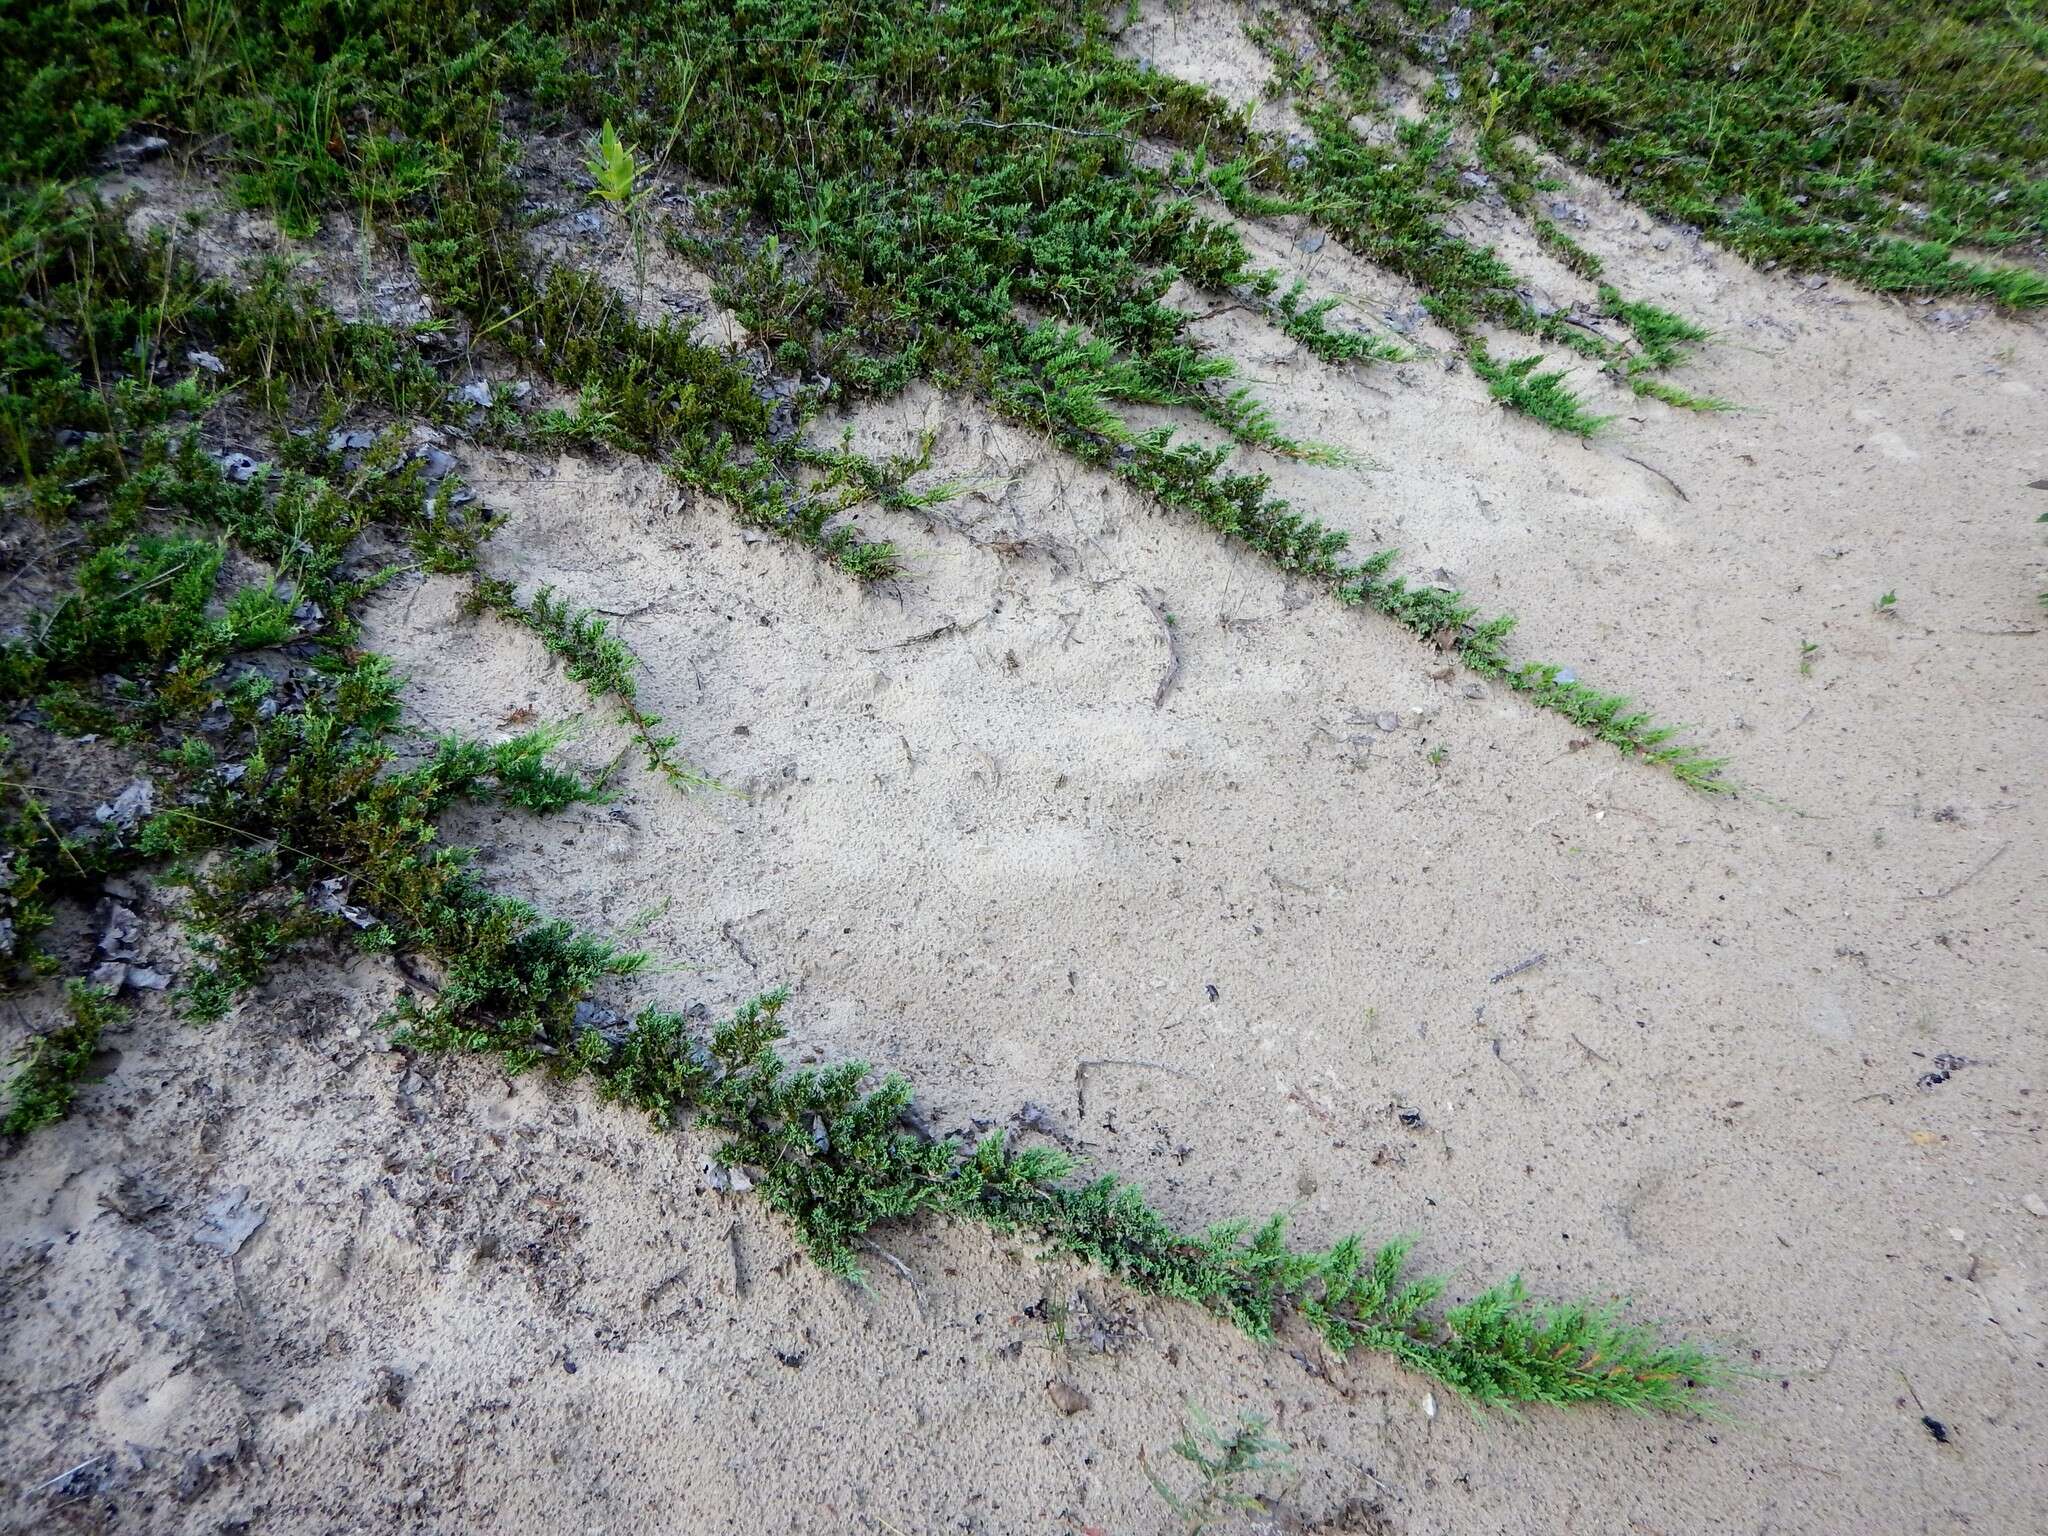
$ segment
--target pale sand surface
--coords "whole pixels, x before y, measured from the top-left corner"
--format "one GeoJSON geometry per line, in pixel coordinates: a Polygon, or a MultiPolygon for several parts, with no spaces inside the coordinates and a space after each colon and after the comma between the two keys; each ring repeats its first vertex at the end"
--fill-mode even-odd
{"type": "MultiPolygon", "coordinates": [[[[1537,1293],[1609,1295],[1752,1366],[1715,1424],[1590,1411],[1478,1416],[1380,1359],[1337,1360],[1299,1331],[1269,1346],[974,1230],[881,1231],[865,1291],[822,1276],[762,1208],[701,1187],[702,1135],[663,1135],[583,1090],[383,1049],[376,1021],[406,978],[373,960],[291,968],[219,1026],[194,1030],[145,1005],[79,1112],[0,1164],[0,1518],[23,1530],[1156,1532],[1169,1526],[1151,1486],[1185,1409],[1267,1415],[1295,1467],[1238,1529],[1397,1532],[2030,1532],[2048,1528],[2048,1222],[2022,1202],[2044,1197],[2044,646],[2048,337],[2032,326],[1758,272],[1572,177],[1581,240],[1645,296],[1710,324],[1716,338],[1681,381],[1742,409],[1694,416],[1584,381],[1615,427],[1588,445],[1504,413],[1437,353],[1394,367],[1333,370],[1239,311],[1209,325],[1290,431],[1353,452],[1350,466],[1263,465],[1303,507],[1521,617],[1516,646],[1646,701],[1731,757],[1739,798],[1697,794],[1470,677],[1378,616],[1349,611],[962,400],[921,388],[850,423],[871,452],[937,435],[932,474],[972,488],[932,514],[861,516],[907,551],[908,576],[869,593],[626,459],[458,452],[484,503],[506,516],[489,568],[607,612],[647,665],[643,697],[727,791],[688,796],[629,771],[620,801],[546,821],[475,813],[450,824],[503,889],[658,957],[625,995],[722,1010],[788,982],[795,1057],[860,1057],[910,1076],[935,1127],[966,1132],[1034,1106],[1063,1139],[1189,1224],[1291,1208],[1302,1240],[1408,1232],[1463,1293],[1519,1269],[1537,1293]],[[207,1202],[240,1185],[266,1217],[234,1258],[190,1241],[207,1202]],[[98,1454],[119,1469],[61,1512],[29,1486],[98,1454]],[[1045,1299],[1072,1309],[1063,1346],[1041,1318],[1045,1299]],[[1057,1377],[1089,1400],[1069,1417],[1046,1391],[1057,1377]]],[[[519,712],[589,718],[572,755],[602,764],[625,743],[529,636],[461,612],[454,581],[405,578],[370,606],[368,643],[396,660],[418,725],[491,735],[519,712]]],[[[1250,98],[1257,69],[1213,6],[1154,22],[1154,62],[1250,98]]],[[[1399,282],[1285,226],[1263,232],[1275,259],[1377,316],[1405,302],[1399,282]]],[[[1469,233],[1507,249],[1561,304],[1584,295],[1504,209],[1472,208],[1469,233]]],[[[663,267],[658,301],[728,326],[680,267],[663,267]]],[[[164,955],[178,954],[166,896],[141,904],[164,955]]],[[[5,1004],[8,1044],[51,995],[5,1004]]]]}

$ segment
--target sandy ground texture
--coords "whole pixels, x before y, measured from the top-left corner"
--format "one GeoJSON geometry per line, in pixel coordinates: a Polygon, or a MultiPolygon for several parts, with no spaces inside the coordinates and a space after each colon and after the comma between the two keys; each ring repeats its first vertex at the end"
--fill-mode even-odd
{"type": "MultiPolygon", "coordinates": [[[[1304,1240],[1408,1232],[1463,1293],[1519,1269],[1538,1293],[1613,1295],[1748,1366],[1717,1423],[1556,1411],[1480,1417],[1377,1358],[1336,1359],[1301,1332],[1267,1346],[972,1229],[879,1231],[865,1289],[822,1277],[764,1210],[702,1186],[705,1137],[661,1134],[583,1091],[388,1049],[377,1019],[407,977],[368,959],[302,966],[205,1031],[146,999],[73,1116],[0,1161],[0,1522],[24,1531],[1160,1533],[1182,1413],[1263,1413],[1292,1450],[1239,1531],[2026,1533],[2048,1528],[2048,1155],[2044,1155],[2044,629],[2048,342],[2040,327],[1757,272],[1572,177],[1573,234],[1644,296],[1706,321],[1717,337],[1681,382],[1743,408],[1700,417],[1587,384],[1622,420],[1586,446],[1504,413],[1416,327],[1413,363],[1333,370],[1240,312],[1210,322],[1289,430],[1354,451],[1349,467],[1269,466],[1317,514],[1522,616],[1519,646],[1642,698],[1732,757],[1740,797],[1706,798],[1451,668],[1384,619],[1347,611],[962,400],[919,389],[850,423],[878,453],[938,433],[932,475],[969,488],[929,514],[862,516],[907,551],[909,575],[867,594],[629,459],[458,452],[483,502],[507,515],[491,570],[607,612],[647,664],[643,696],[727,790],[686,797],[644,776],[615,804],[546,821],[473,813],[450,824],[502,887],[661,959],[628,993],[719,1012],[775,982],[792,984],[793,1056],[862,1057],[911,1076],[936,1127],[1014,1126],[1079,1150],[1189,1223],[1290,1208],[1304,1240]]],[[[528,636],[461,611],[454,581],[408,579],[369,610],[370,643],[398,659],[420,725],[480,733],[585,712],[577,756],[603,763],[624,741],[528,636]]],[[[1146,45],[1159,64],[1250,94],[1263,66],[1185,8],[1146,45]]],[[[1404,312],[1400,283],[1282,225],[1273,256],[1374,315],[1404,312]]],[[[1468,215],[1561,302],[1583,296],[1500,207],[1468,215]]],[[[167,897],[133,897],[151,963],[184,964],[167,897]]],[[[667,267],[654,284],[674,312],[716,314],[667,267]]],[[[47,994],[4,1004],[9,1042],[53,1003],[47,994]]]]}

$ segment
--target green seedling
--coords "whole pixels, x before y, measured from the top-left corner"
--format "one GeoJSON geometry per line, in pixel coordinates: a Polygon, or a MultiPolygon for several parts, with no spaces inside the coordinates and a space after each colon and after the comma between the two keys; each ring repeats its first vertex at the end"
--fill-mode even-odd
{"type": "Polygon", "coordinates": [[[1198,1536],[1218,1528],[1235,1514],[1260,1509],[1260,1500],[1250,1487],[1255,1481],[1291,1471],[1286,1444],[1266,1432],[1266,1421],[1258,1413],[1245,1413],[1229,1431],[1221,1431],[1198,1407],[1190,1405],[1182,1434],[1172,1447],[1173,1454],[1187,1463],[1194,1473],[1194,1485],[1185,1493],[1178,1492],[1148,1464],[1145,1471],[1155,1491],[1175,1517],[1184,1536],[1198,1536]]]}
{"type": "Polygon", "coordinates": [[[635,313],[640,311],[644,298],[648,257],[646,215],[653,188],[643,183],[647,168],[633,149],[624,143],[607,117],[593,142],[585,167],[593,180],[593,194],[627,224],[632,242],[636,282],[635,313]]]}

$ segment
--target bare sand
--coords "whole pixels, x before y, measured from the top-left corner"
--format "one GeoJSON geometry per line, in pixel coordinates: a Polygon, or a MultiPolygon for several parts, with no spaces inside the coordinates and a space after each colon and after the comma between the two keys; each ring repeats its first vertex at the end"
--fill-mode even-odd
{"type": "MultiPolygon", "coordinates": [[[[1270,1347],[974,1230],[881,1231],[865,1289],[821,1276],[766,1211],[701,1185],[707,1137],[663,1134],[581,1090],[387,1049],[376,1021],[405,978],[369,959],[302,966],[203,1031],[146,1002],[77,1112],[0,1163],[0,1519],[23,1531],[1159,1532],[1171,1524],[1152,1488],[1185,1409],[1267,1415],[1293,1462],[1244,1532],[2028,1532],[2048,1529],[2048,1161],[2043,1142],[2045,588],[2048,339],[2037,325],[1758,272],[1571,175],[1576,239],[1716,338],[1681,381],[1741,408],[1702,417],[1585,382],[1620,421],[1587,445],[1506,414],[1417,327],[1410,364],[1333,370],[1240,311],[1210,322],[1288,430],[1351,451],[1350,466],[1265,465],[1315,513],[1521,616],[1518,646],[1641,698],[1732,758],[1739,797],[1696,794],[1458,671],[1378,617],[1346,611],[964,400],[920,388],[849,423],[879,453],[937,432],[933,475],[972,487],[931,514],[862,514],[908,553],[908,577],[868,593],[627,459],[458,452],[484,503],[506,515],[491,571],[606,611],[647,664],[644,698],[727,791],[689,796],[630,773],[620,802],[546,821],[475,813],[450,825],[505,890],[659,957],[637,993],[719,1013],[773,983],[793,985],[794,1054],[905,1072],[935,1126],[962,1132],[1027,1116],[1188,1223],[1291,1209],[1303,1240],[1407,1232],[1464,1293],[1519,1269],[1537,1293],[1607,1295],[1752,1367],[1715,1423],[1572,1411],[1478,1416],[1397,1368],[1289,1334],[1270,1347]],[[232,1255],[193,1240],[242,1188],[263,1222],[232,1255]],[[35,1485],[102,1457],[61,1501],[35,1485]]],[[[422,727],[487,733],[588,708],[530,637],[461,612],[452,580],[402,579],[368,613],[422,727]]],[[[1194,7],[1132,40],[1158,62],[1250,99],[1261,67],[1194,7]]],[[[1399,282],[1285,225],[1263,232],[1276,260],[1377,316],[1404,304],[1399,282]]],[[[1562,302],[1585,295],[1503,207],[1470,217],[1562,302]]],[[[167,965],[181,958],[167,898],[137,904],[167,965]]],[[[659,301],[715,317],[684,271],[662,271],[659,301]]],[[[595,714],[572,752],[603,763],[625,739],[595,714]]],[[[0,1011],[11,1044],[47,994],[0,1011]]]]}

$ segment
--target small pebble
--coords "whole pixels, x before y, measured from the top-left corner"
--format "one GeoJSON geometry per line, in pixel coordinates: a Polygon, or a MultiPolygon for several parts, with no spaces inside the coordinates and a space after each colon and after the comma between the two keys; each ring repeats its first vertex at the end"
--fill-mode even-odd
{"type": "Polygon", "coordinates": [[[170,146],[169,139],[156,135],[144,135],[119,143],[109,152],[108,159],[115,164],[131,163],[153,159],[167,151],[170,146]]]}
{"type": "Polygon", "coordinates": [[[1056,1377],[1047,1383],[1046,1390],[1054,1405],[1063,1415],[1070,1417],[1087,1410],[1092,1406],[1092,1399],[1087,1393],[1068,1380],[1056,1377]]]}
{"type": "Polygon", "coordinates": [[[1963,1229],[1952,1227],[1948,1229],[1948,1233],[1952,1240],[1960,1244],[1967,1241],[1967,1235],[1963,1229]]]}
{"type": "Polygon", "coordinates": [[[1383,731],[1390,732],[1400,729],[1400,719],[1398,714],[1391,712],[1381,712],[1376,719],[1377,727],[1383,731]]]}
{"type": "Polygon", "coordinates": [[[2048,1218],[2048,1201],[2044,1201],[2040,1195],[2031,1193],[2023,1197],[2022,1205],[2033,1215],[2038,1218],[2048,1218]]]}

